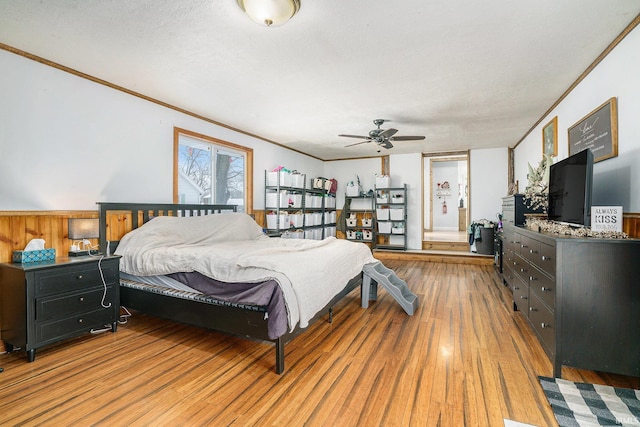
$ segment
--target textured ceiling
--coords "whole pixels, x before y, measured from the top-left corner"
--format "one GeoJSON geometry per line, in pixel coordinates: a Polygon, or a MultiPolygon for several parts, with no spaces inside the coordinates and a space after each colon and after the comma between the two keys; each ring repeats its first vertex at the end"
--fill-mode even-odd
{"type": "Polygon", "coordinates": [[[464,1],[302,0],[301,10],[286,26],[264,29],[245,16],[234,0],[0,0],[0,42],[125,88],[322,159],[377,156],[377,147],[372,143],[343,148],[357,140],[337,137],[341,134],[367,135],[377,117],[391,121],[383,126],[399,129],[398,135],[426,135],[424,142],[394,142],[395,147],[385,153],[432,152],[514,146],[640,12],[640,0],[542,0],[534,2],[506,0],[464,1]]]}

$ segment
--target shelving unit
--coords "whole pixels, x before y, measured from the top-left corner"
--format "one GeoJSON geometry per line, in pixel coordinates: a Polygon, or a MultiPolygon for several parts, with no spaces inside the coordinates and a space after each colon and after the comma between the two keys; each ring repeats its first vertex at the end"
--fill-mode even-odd
{"type": "Polygon", "coordinates": [[[302,238],[320,240],[336,234],[336,200],[334,195],[323,189],[306,188],[307,182],[306,174],[292,174],[285,172],[271,172],[265,171],[265,223],[267,234],[272,237],[302,238]]]}
{"type": "Polygon", "coordinates": [[[346,225],[345,232],[347,240],[358,241],[369,245],[374,249],[376,240],[375,221],[374,196],[345,196],[345,203],[343,213],[346,225]]]}
{"type": "Polygon", "coordinates": [[[377,234],[377,238],[375,247],[381,249],[388,249],[407,250],[407,188],[406,184],[401,187],[375,188],[375,229],[377,234]]]}

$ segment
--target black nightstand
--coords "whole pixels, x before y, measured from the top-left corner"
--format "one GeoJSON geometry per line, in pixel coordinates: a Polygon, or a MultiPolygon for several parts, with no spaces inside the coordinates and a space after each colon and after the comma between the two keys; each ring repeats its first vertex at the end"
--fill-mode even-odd
{"type": "Polygon", "coordinates": [[[40,347],[83,334],[95,329],[104,329],[105,325],[110,325],[112,332],[116,332],[120,309],[119,299],[119,256],[87,256],[75,258],[58,258],[53,261],[20,264],[16,263],[0,263],[0,288],[2,307],[2,338],[8,352],[12,351],[16,346],[26,350],[28,362],[35,361],[35,350],[40,347]]]}

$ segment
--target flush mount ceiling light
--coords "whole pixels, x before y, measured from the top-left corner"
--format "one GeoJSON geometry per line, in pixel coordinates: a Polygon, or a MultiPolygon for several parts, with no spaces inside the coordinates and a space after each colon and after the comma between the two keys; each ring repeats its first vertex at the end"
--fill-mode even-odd
{"type": "Polygon", "coordinates": [[[275,27],[283,25],[296,14],[300,7],[300,0],[237,0],[238,4],[253,21],[261,25],[269,27],[275,27]]]}

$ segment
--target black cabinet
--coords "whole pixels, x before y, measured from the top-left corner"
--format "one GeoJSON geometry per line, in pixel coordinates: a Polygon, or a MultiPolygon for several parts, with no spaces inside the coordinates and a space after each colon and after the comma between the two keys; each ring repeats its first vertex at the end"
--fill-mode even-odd
{"type": "Polygon", "coordinates": [[[523,194],[516,194],[502,198],[502,220],[504,224],[509,224],[517,226],[521,226],[525,224],[525,214],[530,213],[542,213],[542,209],[533,209],[527,206],[523,194]]]}
{"type": "Polygon", "coordinates": [[[110,324],[112,332],[116,331],[120,308],[119,301],[119,256],[88,256],[75,258],[59,258],[53,261],[24,264],[8,263],[0,264],[0,279],[2,307],[2,339],[5,343],[8,351],[12,351],[16,346],[26,350],[28,362],[35,360],[35,350],[40,347],[89,332],[94,329],[101,329],[110,324]]]}
{"type": "Polygon", "coordinates": [[[518,308],[528,320],[553,364],[553,375],[560,377],[562,365],[578,368],[640,377],[640,288],[638,284],[640,239],[604,239],[561,236],[537,232],[505,224],[502,237],[504,246],[503,279],[513,292],[514,309],[518,308]]]}

